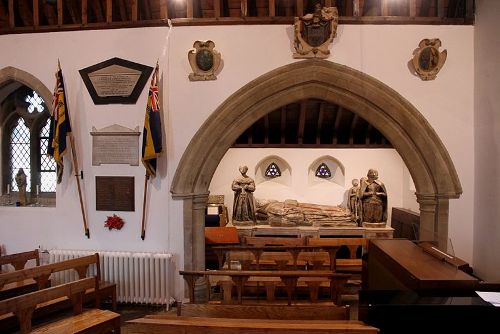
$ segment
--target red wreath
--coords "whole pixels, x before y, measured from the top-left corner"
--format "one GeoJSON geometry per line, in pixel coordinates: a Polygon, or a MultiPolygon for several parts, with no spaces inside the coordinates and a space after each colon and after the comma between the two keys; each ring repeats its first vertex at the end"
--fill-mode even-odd
{"type": "Polygon", "coordinates": [[[108,229],[110,230],[115,229],[119,230],[123,227],[124,223],[123,219],[115,214],[112,215],[114,216],[108,216],[105,222],[104,227],[110,228],[108,229]]]}

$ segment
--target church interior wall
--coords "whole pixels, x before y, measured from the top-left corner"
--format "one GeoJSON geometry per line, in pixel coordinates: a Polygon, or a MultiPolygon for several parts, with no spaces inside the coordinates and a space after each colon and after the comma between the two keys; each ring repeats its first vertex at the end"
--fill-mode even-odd
{"type": "MultiPolygon", "coordinates": [[[[233,192],[231,188],[232,180],[239,176],[238,167],[244,165],[249,167],[248,175],[256,180],[256,188],[253,198],[261,200],[274,200],[283,201],[287,199],[292,199],[302,203],[311,203],[346,207],[348,192],[352,179],[359,179],[366,176],[368,169],[373,168],[377,169],[379,173],[379,180],[385,184],[388,194],[388,204],[389,224],[390,220],[391,207],[403,207],[403,184],[410,181],[404,178],[404,164],[398,153],[393,149],[286,149],[264,148],[255,149],[247,148],[230,148],[221,161],[212,179],[209,189],[211,194],[223,194],[229,214],[233,210],[233,192]],[[259,162],[270,155],[278,156],[289,164],[291,170],[290,181],[287,185],[278,183],[280,178],[263,180],[259,183],[256,171],[259,162]],[[315,177],[314,183],[309,179],[311,163],[326,156],[330,156],[336,159],[343,165],[345,172],[342,178],[342,184],[328,180],[315,177]]],[[[336,174],[342,174],[342,170],[338,167],[336,174]]],[[[335,176],[335,171],[331,170],[333,179],[335,176]]],[[[416,203],[415,195],[413,193],[414,201],[416,203]]]]}
{"type": "MultiPolygon", "coordinates": [[[[9,252],[23,251],[37,245],[47,248],[65,248],[146,251],[169,251],[177,257],[180,268],[183,261],[183,205],[181,200],[172,200],[169,190],[171,180],[182,156],[191,139],[209,115],[233,93],[250,81],[276,68],[295,61],[292,57],[292,27],[280,25],[254,26],[166,27],[12,35],[0,36],[0,67],[13,66],[34,75],[52,90],[54,83],[54,72],[59,57],[64,73],[81,168],[85,173],[84,185],[91,237],[84,237],[75,180],[71,177],[69,158],[66,163],[65,180],[58,188],[57,208],[0,208],[0,235],[9,252]],[[94,125],[98,129],[115,123],[131,128],[143,125],[147,91],[146,87],[135,105],[94,105],[77,71],[113,57],[118,57],[151,66],[158,60],[162,71],[163,122],[166,152],[159,160],[159,174],[150,187],[146,240],[140,240],[141,211],[145,169],[141,166],[110,165],[91,166],[91,138],[89,133],[94,125]],[[135,212],[111,212],[95,211],[95,176],[135,176],[135,212]],[[188,75],[191,71],[186,55],[195,40],[213,40],[224,61],[215,81],[189,82],[188,75]],[[103,227],[106,216],[118,213],[127,222],[121,231],[108,231],[103,227]]],[[[397,91],[417,108],[436,131],[448,150],[457,170],[464,192],[460,199],[450,201],[449,231],[457,255],[468,261],[472,261],[472,242],[474,189],[473,102],[473,26],[398,26],[342,25],[331,49],[332,54],[328,60],[348,66],[371,75],[397,91]],[[408,63],[422,38],[441,38],[449,59],[435,81],[424,82],[409,72],[408,63]]],[[[345,183],[366,174],[366,166],[350,171],[356,159],[347,164],[345,183]]],[[[404,206],[403,186],[404,172],[399,163],[397,174],[398,206],[404,206]]],[[[379,170],[381,180],[390,183],[393,178],[383,170],[379,170]]],[[[238,169],[231,168],[231,179],[238,169]]],[[[374,160],[373,167],[382,166],[374,160]]],[[[406,201],[411,206],[411,195],[406,201]]]]}
{"type": "Polygon", "coordinates": [[[498,93],[500,89],[500,42],[498,36],[498,17],[500,13],[500,1],[476,1],[477,16],[475,30],[475,55],[476,59],[475,72],[475,115],[474,119],[475,127],[474,137],[475,141],[475,175],[476,179],[475,193],[474,238],[474,256],[475,270],[480,277],[496,282],[500,282],[500,261],[498,255],[500,251],[500,210],[499,206],[500,200],[500,110],[499,111],[500,97],[498,93]]]}

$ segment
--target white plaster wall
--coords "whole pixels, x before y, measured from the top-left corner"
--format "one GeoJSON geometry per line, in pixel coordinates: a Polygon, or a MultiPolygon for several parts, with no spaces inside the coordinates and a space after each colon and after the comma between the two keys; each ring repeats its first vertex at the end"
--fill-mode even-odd
{"type": "Polygon", "coordinates": [[[348,189],[352,186],[351,181],[366,176],[368,169],[373,168],[377,169],[379,173],[379,180],[385,184],[388,194],[388,209],[389,217],[388,224],[390,224],[390,215],[392,207],[401,207],[403,203],[403,174],[404,164],[398,153],[392,149],[277,149],[273,148],[265,149],[231,148],[226,154],[220,163],[212,179],[209,189],[211,194],[223,194],[225,198],[225,203],[228,208],[228,213],[232,213],[233,203],[233,192],[230,187],[233,179],[240,176],[238,167],[246,164],[249,168],[248,175],[255,179],[255,168],[261,160],[270,155],[278,156],[287,162],[291,167],[291,182],[289,187],[272,180],[267,181],[256,185],[254,197],[260,199],[272,199],[282,201],[289,199],[294,199],[303,203],[313,203],[346,207],[348,189]],[[345,183],[340,185],[336,183],[316,178],[318,182],[312,186],[309,181],[309,167],[317,159],[324,156],[332,156],[342,163],[345,168],[345,183]]]}
{"type": "MultiPolygon", "coordinates": [[[[125,250],[170,251],[176,256],[179,267],[183,267],[183,205],[181,200],[172,200],[169,191],[170,183],[182,155],[190,140],[207,117],[230,95],[255,78],[276,68],[295,61],[291,56],[291,25],[241,26],[168,27],[12,35],[0,35],[0,67],[13,66],[32,74],[52,90],[57,59],[61,61],[68,92],[69,104],[81,167],[85,173],[84,187],[91,234],[90,240],[84,237],[75,179],[69,176],[69,161],[66,168],[65,181],[58,187],[57,208],[0,208],[0,242],[5,244],[8,252],[22,251],[40,245],[44,247],[125,250]],[[163,115],[166,153],[159,161],[159,175],[150,188],[146,240],[140,240],[141,212],[144,168],[120,165],[91,167],[91,127],[101,128],[115,123],[132,128],[143,124],[147,91],[145,87],[136,105],[94,105],[77,71],[112,57],[118,57],[152,66],[158,59],[163,73],[163,115]],[[134,176],[136,189],[136,212],[117,212],[127,221],[122,231],[106,231],[103,226],[106,216],[115,212],[95,212],[94,179],[96,175],[134,176]],[[190,71],[186,54],[195,40],[213,39],[223,58],[223,67],[215,82],[190,82],[187,78],[190,71]]],[[[468,261],[472,260],[473,202],[474,198],[473,93],[474,81],[473,26],[397,26],[347,25],[340,27],[329,60],[352,67],[375,77],[399,92],[418,108],[438,134],[447,148],[458,172],[464,191],[461,199],[450,201],[450,233],[457,255],[468,261]],[[424,82],[408,73],[407,63],[421,39],[439,37],[448,51],[448,60],[435,81],[424,82]]],[[[389,177],[381,170],[381,179],[387,182],[389,177]]],[[[355,177],[366,173],[364,167],[355,177]]]]}
{"type": "Polygon", "coordinates": [[[475,36],[476,63],[475,72],[475,167],[476,184],[475,189],[474,244],[474,270],[479,277],[489,281],[500,282],[500,259],[498,255],[500,251],[500,175],[499,171],[500,165],[500,46],[498,19],[500,15],[500,1],[476,1],[477,14],[475,36]]]}

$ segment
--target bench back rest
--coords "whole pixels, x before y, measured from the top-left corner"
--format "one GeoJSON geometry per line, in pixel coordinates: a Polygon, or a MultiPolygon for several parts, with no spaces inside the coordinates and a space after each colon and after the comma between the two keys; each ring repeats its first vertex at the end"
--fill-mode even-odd
{"type": "Polygon", "coordinates": [[[323,305],[293,305],[289,306],[277,305],[233,305],[211,304],[185,304],[179,303],[177,307],[177,316],[199,317],[222,318],[247,319],[265,319],[298,320],[350,320],[350,311],[349,306],[323,305]]]}
{"type": "Polygon", "coordinates": [[[308,239],[308,245],[317,246],[345,246],[349,249],[350,253],[350,258],[356,258],[356,252],[358,247],[362,247],[362,254],[366,252],[368,248],[368,240],[370,239],[364,238],[316,238],[312,237],[308,239]]]}
{"type": "Polygon", "coordinates": [[[31,326],[31,318],[34,310],[37,305],[46,302],[63,297],[67,297],[71,300],[75,314],[81,313],[83,309],[83,296],[86,290],[93,288],[97,289],[98,284],[97,277],[89,277],[83,279],[41,290],[36,291],[0,301],[0,315],[12,312],[17,316],[21,329],[21,333],[29,333],[31,326]]]}
{"type": "Polygon", "coordinates": [[[266,246],[270,245],[275,246],[273,245],[282,246],[301,246],[306,245],[306,241],[307,241],[305,237],[290,238],[284,237],[245,237],[243,241],[246,245],[266,246]]]}
{"type": "Polygon", "coordinates": [[[23,270],[28,260],[36,260],[36,266],[40,266],[39,249],[34,249],[36,250],[19,253],[0,256],[0,269],[2,265],[7,265],[9,264],[13,266],[15,270],[23,270]]]}
{"type": "Polygon", "coordinates": [[[0,290],[5,284],[22,281],[28,279],[34,279],[38,284],[39,289],[46,287],[49,278],[51,274],[56,272],[73,269],[77,272],[80,279],[86,277],[88,268],[91,264],[96,264],[96,276],[100,281],[100,275],[99,254],[95,252],[95,254],[78,258],[63,261],[21,270],[0,274],[0,290]]]}

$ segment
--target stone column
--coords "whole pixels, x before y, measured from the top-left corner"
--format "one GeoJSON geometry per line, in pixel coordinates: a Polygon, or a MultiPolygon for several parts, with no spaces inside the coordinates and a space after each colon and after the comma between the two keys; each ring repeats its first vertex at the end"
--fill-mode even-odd
{"type": "Polygon", "coordinates": [[[437,204],[436,220],[438,243],[438,248],[445,252],[449,252],[448,248],[449,244],[448,229],[449,207],[449,197],[443,197],[438,195],[437,204]]]}
{"type": "Polygon", "coordinates": [[[438,233],[436,223],[436,209],[437,203],[435,194],[428,194],[416,193],[417,201],[420,206],[420,219],[419,236],[419,240],[426,241],[437,241],[438,237],[438,233]]]}
{"type": "MultiPolygon", "coordinates": [[[[194,194],[184,197],[183,196],[184,204],[184,270],[196,270],[200,271],[205,269],[205,239],[204,235],[205,221],[205,212],[207,204],[208,193],[201,194],[194,194]]],[[[207,295],[207,288],[206,281],[200,279],[196,282],[195,289],[195,299],[198,301],[203,301],[207,295]]]]}

